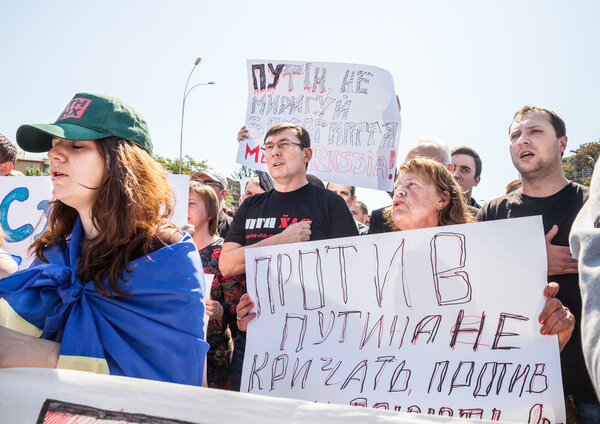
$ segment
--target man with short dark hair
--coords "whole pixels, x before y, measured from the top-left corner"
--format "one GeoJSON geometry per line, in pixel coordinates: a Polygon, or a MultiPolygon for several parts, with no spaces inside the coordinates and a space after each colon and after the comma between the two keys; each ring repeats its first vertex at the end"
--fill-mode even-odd
{"type": "Polygon", "coordinates": [[[361,201],[357,200],[350,206],[350,210],[353,215],[355,220],[367,226],[369,225],[369,216],[368,209],[365,203],[361,201]]]}
{"type": "Polygon", "coordinates": [[[9,175],[13,169],[16,162],[17,152],[15,145],[6,137],[0,133],[0,176],[5,176],[9,175]]]}
{"type": "Polygon", "coordinates": [[[266,133],[262,148],[265,154],[269,173],[275,183],[274,190],[252,196],[241,205],[233,220],[232,226],[223,246],[219,264],[222,274],[228,276],[245,273],[245,248],[250,245],[263,246],[349,236],[358,234],[353,218],[343,199],[331,192],[308,183],[306,170],[312,154],[308,132],[300,126],[292,124],[277,124],[266,133]]]}
{"type": "Polygon", "coordinates": [[[355,190],[355,186],[352,186],[334,183],[327,183],[326,189],[332,191],[342,197],[346,203],[349,208],[356,199],[355,190]]]}
{"type": "Polygon", "coordinates": [[[215,170],[206,170],[204,171],[196,171],[190,179],[199,181],[206,185],[209,185],[215,192],[219,200],[218,234],[225,239],[231,225],[233,218],[223,211],[224,200],[228,193],[227,189],[228,185],[226,177],[221,173],[215,170]]]}
{"type": "Polygon", "coordinates": [[[480,208],[480,206],[472,196],[473,187],[477,186],[480,181],[482,169],[482,162],[480,157],[474,149],[466,146],[461,146],[453,149],[451,153],[451,161],[454,167],[453,174],[456,180],[463,189],[467,204],[476,208],[480,208]]]}
{"type": "Polygon", "coordinates": [[[569,245],[569,234],[574,220],[588,196],[588,189],[565,178],[562,169],[562,157],[567,145],[565,124],[555,112],[543,108],[524,106],[516,112],[509,128],[510,154],[514,165],[521,175],[522,187],[513,192],[484,204],[477,217],[482,221],[538,215],[542,215],[546,240],[548,281],[556,281],[561,286],[557,298],[571,310],[577,321],[571,340],[566,345],[561,354],[561,366],[565,396],[572,397],[584,423],[600,423],[600,406],[586,367],[582,351],[580,325],[582,299],[580,295],[577,262],[572,260],[569,245]]]}
{"type": "MultiPolygon", "coordinates": [[[[327,183],[326,188],[331,191],[337,194],[343,198],[350,211],[351,207],[356,200],[355,190],[355,186],[352,186],[334,183],[327,183]]],[[[360,235],[364,235],[368,233],[369,228],[361,222],[355,220],[356,225],[358,231],[360,235]]]]}
{"type": "MultiPolygon", "coordinates": [[[[275,184],[274,189],[252,196],[244,201],[234,217],[232,225],[222,249],[219,261],[219,267],[222,274],[227,277],[245,273],[245,249],[250,246],[265,246],[358,235],[354,220],[342,198],[330,191],[309,183],[307,179],[306,169],[312,155],[308,133],[302,127],[292,124],[277,124],[266,133],[262,150],[264,151],[269,173],[275,184]]],[[[245,346],[245,326],[250,317],[238,318],[237,323],[240,330],[236,338],[232,364],[232,390],[239,390],[245,346]]]]}

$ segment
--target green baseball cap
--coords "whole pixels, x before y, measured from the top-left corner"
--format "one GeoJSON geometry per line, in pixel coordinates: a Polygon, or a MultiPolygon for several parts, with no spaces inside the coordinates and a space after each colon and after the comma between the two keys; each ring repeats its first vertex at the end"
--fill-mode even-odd
{"type": "Polygon", "coordinates": [[[130,106],[115,97],[85,93],[77,93],[69,103],[56,121],[52,124],[23,125],[17,129],[16,137],[17,143],[23,150],[31,152],[45,152],[50,150],[52,146],[52,138],[57,137],[70,140],[94,140],[114,136],[136,143],[152,155],[152,143],[145,120],[130,106]]]}

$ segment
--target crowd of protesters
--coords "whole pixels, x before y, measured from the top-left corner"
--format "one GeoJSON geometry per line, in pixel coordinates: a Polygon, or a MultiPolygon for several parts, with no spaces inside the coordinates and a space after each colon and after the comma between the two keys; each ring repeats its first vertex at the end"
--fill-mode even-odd
{"type": "MultiPolygon", "coordinates": [[[[522,178],[507,185],[506,194],[480,206],[472,194],[482,177],[482,160],[475,150],[464,145],[449,149],[440,139],[418,139],[397,171],[390,205],[372,211],[356,197],[355,187],[331,182],[325,184],[307,172],[312,153],[309,132],[295,124],[277,124],[267,131],[262,147],[269,171],[248,180],[241,191],[239,208],[231,218],[223,208],[228,189],[227,178],[216,169],[193,173],[189,189],[188,224],[181,231],[167,220],[172,208],[165,170],[151,157],[152,143],[144,120],[131,107],[115,98],[78,92],[54,124],[24,125],[17,131],[16,142],[25,151],[48,152],[54,199],[50,205],[47,230],[31,247],[36,259],[29,268],[18,271],[7,252],[0,250],[0,312],[0,367],[27,366],[69,368],[198,385],[202,382],[205,356],[208,387],[239,390],[248,323],[254,318],[254,302],[245,290],[245,249],[251,246],[266,246],[501,219],[542,215],[546,238],[548,284],[543,293],[547,300],[539,319],[541,335],[558,335],[566,408],[586,423],[600,422],[600,407],[594,386],[598,384],[597,317],[583,318],[589,312],[598,311],[598,268],[600,261],[598,208],[585,207],[578,233],[570,229],[588,197],[588,188],[565,179],[560,162],[568,144],[564,121],[552,110],[525,106],[517,111],[509,125],[508,144],[512,162],[522,178]],[[214,275],[207,294],[203,293],[203,274],[214,275]],[[570,233],[580,259],[573,259],[569,242],[570,233]],[[586,271],[582,303],[579,271],[586,271]],[[588,345],[593,345],[588,369],[584,358],[588,345]],[[209,327],[204,335],[204,295],[209,327]],[[164,362],[162,355],[167,350],[178,357],[164,362]],[[581,321],[594,323],[582,332],[581,321]]],[[[12,173],[17,151],[8,138],[0,136],[0,175],[12,173]]],[[[598,172],[594,173],[595,201],[598,205],[598,172]]],[[[248,136],[245,127],[238,134],[238,142],[248,136]]]]}

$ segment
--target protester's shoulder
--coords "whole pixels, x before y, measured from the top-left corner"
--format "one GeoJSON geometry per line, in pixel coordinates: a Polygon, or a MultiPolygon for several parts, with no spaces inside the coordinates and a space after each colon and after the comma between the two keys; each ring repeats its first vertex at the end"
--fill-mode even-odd
{"type": "Polygon", "coordinates": [[[224,222],[230,225],[233,218],[232,216],[231,216],[222,209],[220,209],[218,218],[220,222],[224,222]]]}
{"type": "Polygon", "coordinates": [[[486,206],[491,207],[509,203],[513,202],[522,197],[522,189],[520,188],[512,192],[501,196],[500,196],[485,203],[482,208],[486,206]]]}
{"type": "Polygon", "coordinates": [[[323,196],[328,196],[332,194],[335,196],[338,196],[330,190],[308,183],[300,189],[304,191],[304,192],[309,193],[312,195],[323,196]]]}
{"type": "Polygon", "coordinates": [[[238,211],[240,210],[252,208],[254,206],[262,203],[269,200],[273,192],[274,191],[266,191],[268,192],[259,193],[245,199],[242,203],[238,209],[238,211]]]}
{"type": "Polygon", "coordinates": [[[506,218],[506,212],[510,207],[510,205],[516,202],[519,202],[522,197],[522,189],[519,189],[512,192],[491,200],[483,204],[481,208],[478,212],[477,219],[481,221],[506,218]]]}
{"type": "Polygon", "coordinates": [[[376,220],[379,219],[384,219],[384,215],[385,209],[389,206],[385,206],[383,207],[378,209],[374,209],[371,213],[371,219],[375,218],[376,220]]]}
{"type": "Polygon", "coordinates": [[[219,251],[219,255],[220,253],[220,248],[221,250],[224,242],[224,240],[222,237],[218,237],[217,239],[210,244],[201,249],[198,250],[200,253],[205,252],[211,255],[216,251],[219,251]]]}
{"type": "Polygon", "coordinates": [[[218,263],[223,243],[223,238],[218,238],[217,240],[202,249],[198,250],[199,254],[202,261],[202,265],[204,269],[204,273],[220,274],[218,263]]]}
{"type": "Polygon", "coordinates": [[[149,255],[163,248],[176,245],[181,242],[182,242],[185,236],[179,228],[170,223],[164,223],[157,229],[156,234],[147,241],[143,241],[133,250],[135,259],[145,255],[149,255]]]}
{"type": "Polygon", "coordinates": [[[393,231],[393,229],[387,221],[384,216],[384,212],[388,205],[378,209],[373,210],[371,214],[370,223],[368,234],[375,234],[393,231]]]}
{"type": "Polygon", "coordinates": [[[181,241],[184,236],[181,230],[170,222],[165,222],[160,224],[156,230],[155,236],[151,238],[152,251],[157,250],[162,247],[172,245],[181,241]]]}
{"type": "Polygon", "coordinates": [[[66,265],[69,261],[69,251],[70,235],[66,241],[50,244],[45,245],[43,249],[43,259],[35,257],[33,261],[29,266],[29,268],[35,267],[35,266],[47,263],[49,264],[66,265]]]}
{"type": "Polygon", "coordinates": [[[466,205],[468,211],[474,219],[477,219],[478,216],[480,211],[480,207],[470,206],[472,205],[466,205]]]}
{"type": "Polygon", "coordinates": [[[585,203],[589,197],[589,187],[583,185],[572,181],[570,181],[569,184],[571,191],[577,195],[578,197],[582,198],[585,203]]]}
{"type": "Polygon", "coordinates": [[[289,200],[293,199],[297,201],[305,202],[310,205],[314,204],[319,205],[320,208],[327,208],[337,205],[341,201],[345,207],[345,202],[340,196],[329,190],[308,183],[295,191],[287,194],[289,200]]]}

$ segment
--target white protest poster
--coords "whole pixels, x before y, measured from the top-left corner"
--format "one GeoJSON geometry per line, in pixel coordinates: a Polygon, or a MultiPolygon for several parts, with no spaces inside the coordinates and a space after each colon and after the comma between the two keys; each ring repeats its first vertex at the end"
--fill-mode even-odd
{"type": "MultiPolygon", "coordinates": [[[[28,250],[31,244],[46,228],[46,217],[44,213],[48,201],[52,199],[52,185],[50,177],[46,176],[9,177],[2,178],[0,188],[0,225],[4,233],[5,241],[4,247],[19,264],[20,269],[27,268],[33,259],[29,254],[28,250]]],[[[169,175],[169,179],[175,198],[175,207],[172,221],[180,227],[187,223],[187,207],[189,191],[189,175],[169,175]]]]}
{"type": "Polygon", "coordinates": [[[27,268],[33,259],[29,254],[28,250],[31,244],[46,228],[46,217],[44,213],[47,204],[52,197],[52,184],[49,176],[28,176],[26,177],[8,177],[2,178],[0,188],[0,225],[4,233],[4,247],[18,263],[20,269],[27,268]]]}
{"type": "Polygon", "coordinates": [[[249,138],[239,144],[237,162],[255,169],[266,171],[266,161],[261,147],[267,129],[278,123],[288,122],[300,125],[307,130],[310,136],[313,155],[308,168],[308,173],[313,174],[325,181],[389,191],[392,189],[400,134],[400,113],[391,73],[378,67],[356,64],[272,60],[247,60],[249,91],[246,122],[249,138]]]}
{"type": "Polygon", "coordinates": [[[564,423],[565,416],[557,337],[541,336],[538,318],[544,304],[543,289],[546,283],[545,243],[541,217],[524,218],[247,249],[246,254],[246,280],[249,294],[255,302],[257,318],[249,323],[241,388],[243,392],[426,414],[503,421],[547,423],[564,423]]]}
{"type": "Polygon", "coordinates": [[[168,174],[170,185],[175,198],[174,211],[171,221],[180,228],[187,223],[188,211],[189,187],[190,175],[174,174],[168,174]]]}
{"type": "Polygon", "coordinates": [[[187,385],[62,369],[32,368],[0,368],[0,423],[93,424],[173,424],[200,423],[204,424],[243,423],[250,417],[264,424],[299,423],[326,424],[368,423],[373,424],[459,424],[465,421],[458,418],[442,418],[416,414],[392,413],[375,409],[354,408],[343,405],[326,404],[237,393],[232,391],[204,388],[187,385]]]}

